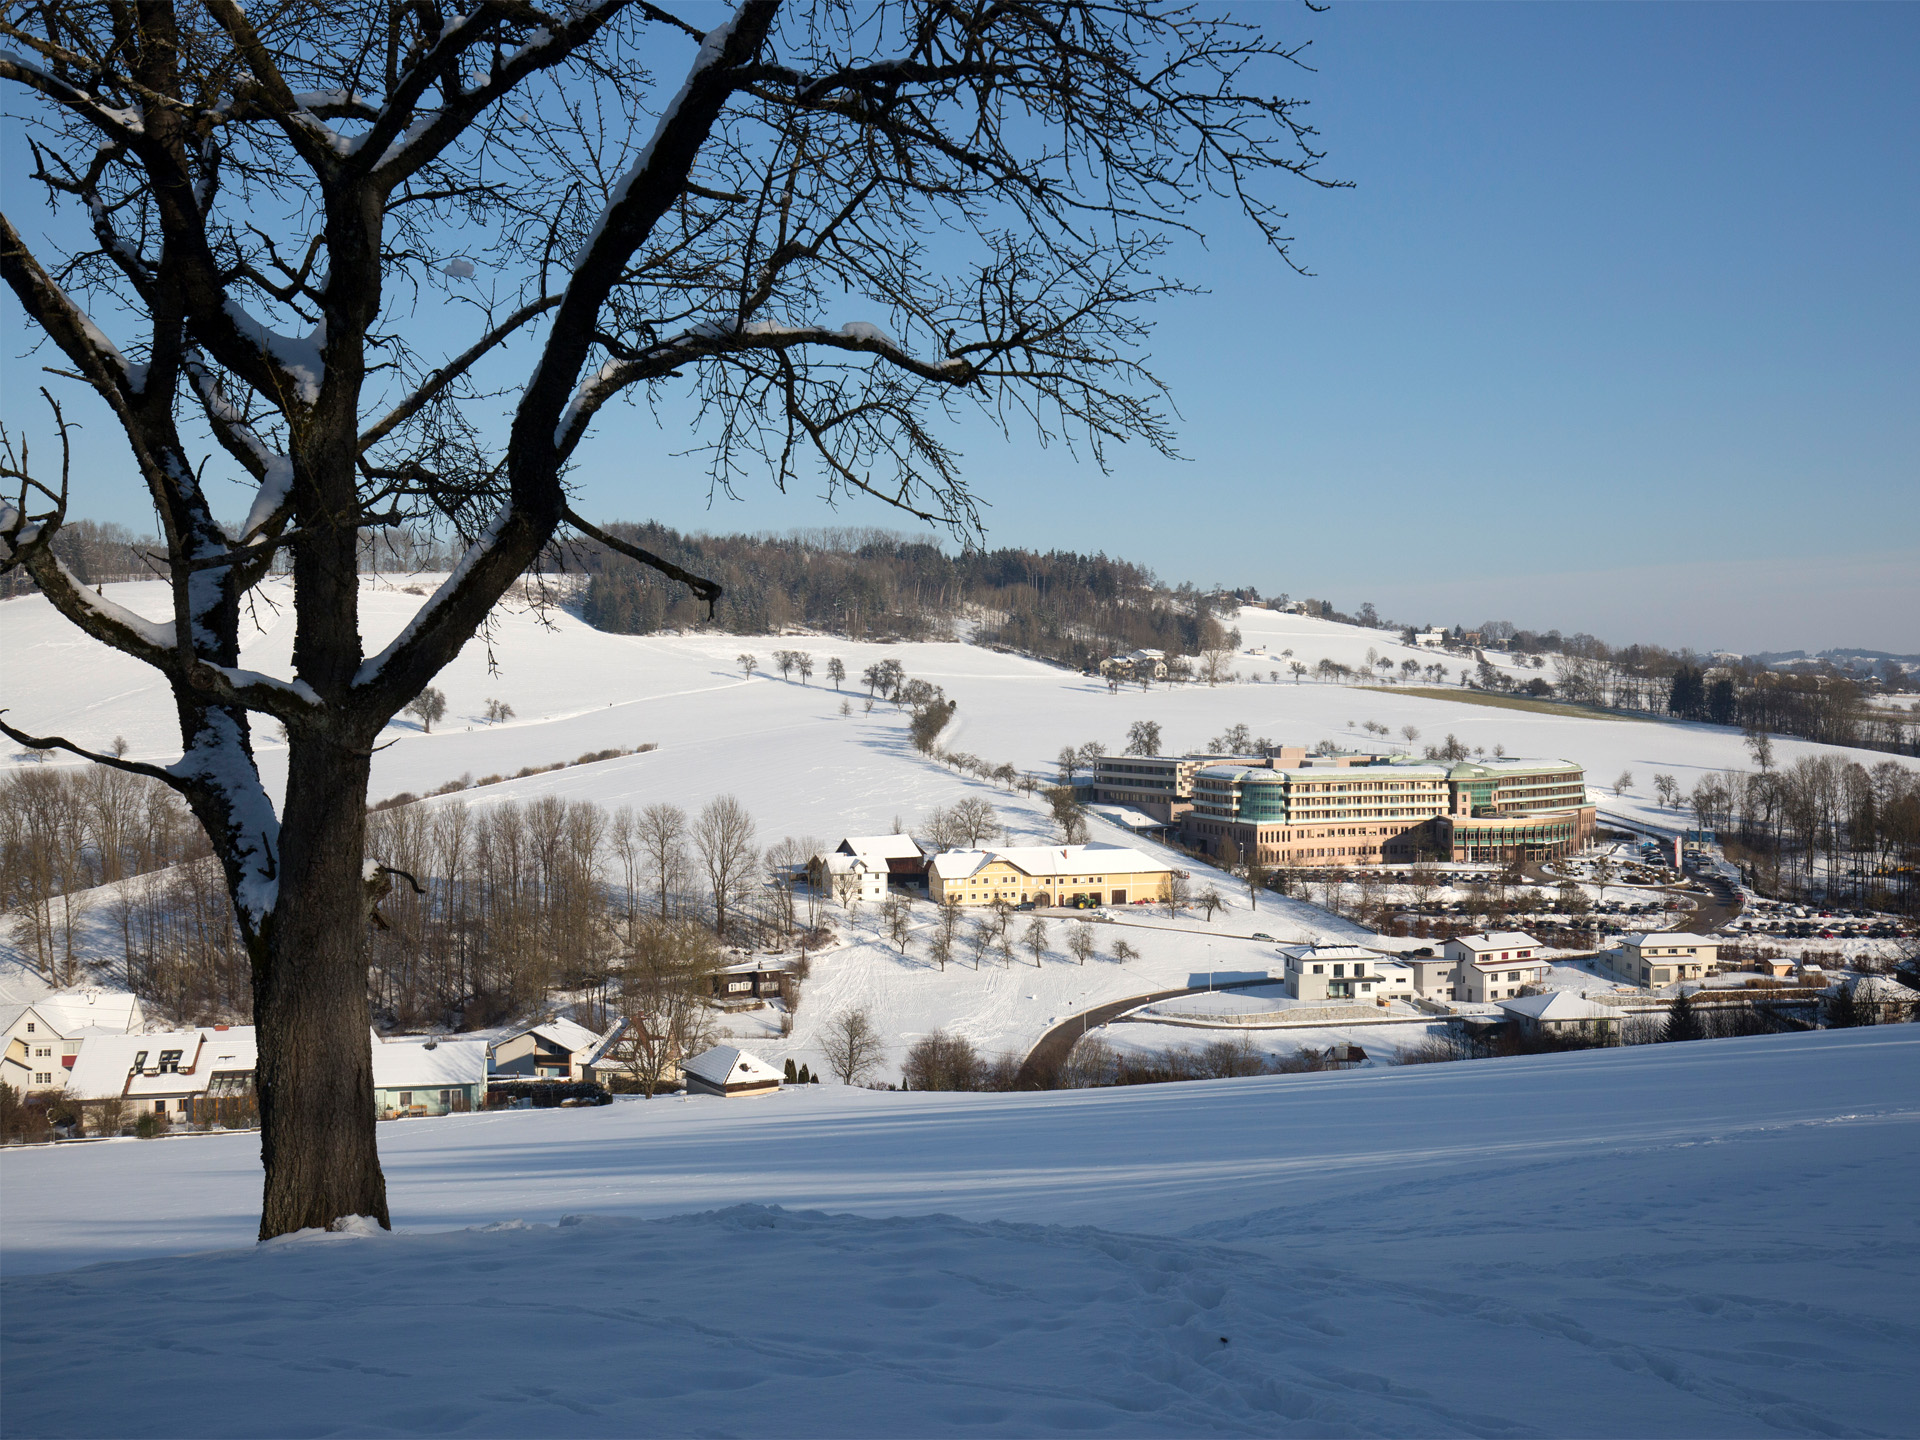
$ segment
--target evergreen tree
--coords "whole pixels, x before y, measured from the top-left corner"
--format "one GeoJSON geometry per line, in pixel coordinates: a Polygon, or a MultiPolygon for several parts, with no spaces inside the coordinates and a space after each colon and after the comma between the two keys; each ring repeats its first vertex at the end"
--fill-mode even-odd
{"type": "Polygon", "coordinates": [[[1689,1041],[1705,1038],[1705,1030],[1691,994],[1683,992],[1672,1001],[1661,1037],[1664,1042],[1689,1041]]]}

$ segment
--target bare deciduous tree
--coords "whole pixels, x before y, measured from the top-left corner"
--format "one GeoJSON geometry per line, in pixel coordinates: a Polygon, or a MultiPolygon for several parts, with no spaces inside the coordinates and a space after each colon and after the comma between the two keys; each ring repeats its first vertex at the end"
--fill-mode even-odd
{"type": "Polygon", "coordinates": [[[864,1007],[841,1011],[826,1024],[821,1035],[820,1046],[830,1072],[845,1085],[860,1084],[878,1068],[885,1056],[886,1045],[864,1007]]]}
{"type": "Polygon", "coordinates": [[[918,0],[887,9],[849,0],[743,0],[706,32],[655,3],[412,5],[345,3],[96,5],[53,0],[6,16],[0,66],[47,200],[78,215],[79,249],[46,253],[0,219],[0,274],[79,392],[117,427],[156,508],[174,613],[150,622],[79,583],[52,548],[67,515],[69,466],[35,470],[16,437],[0,461],[16,495],[0,505],[0,567],[24,567],[65,619],[164,676],[179,714],[183,760],[161,767],[0,724],[18,743],[62,748],[161,779],[184,795],[211,839],[253,970],[265,1171],[262,1237],[388,1210],[373,1121],[366,971],[365,799],[379,731],[474,637],[500,598],[568,528],[717,598],[719,587],[599,528],[572,508],[564,479],[611,401],[678,381],[700,395],[711,478],[726,488],[757,468],[786,485],[811,465],[826,481],[969,533],[976,508],[939,426],[956,402],[1036,416],[1043,436],[1071,431],[1097,462],[1128,437],[1170,451],[1172,437],[1142,352],[1144,306],[1185,287],[1163,276],[1166,242],[1209,191],[1229,196],[1282,256],[1287,245],[1269,182],[1289,174],[1317,181],[1313,134],[1275,80],[1297,51],[1231,16],[1169,0],[1005,0],[987,10],[918,0]],[[369,655],[359,616],[362,531],[411,523],[451,528],[466,553],[393,640],[369,655]],[[284,557],[293,577],[293,674],[269,677],[238,666],[243,602],[284,557]],[[253,763],[248,711],[285,724],[288,777],[277,808],[253,763]],[[425,298],[472,316],[472,328],[443,351],[408,319],[425,298]],[[253,491],[237,529],[215,519],[227,475],[253,491]],[[851,295],[876,315],[836,326],[820,312],[851,295]]]}
{"type": "Polygon", "coordinates": [[[657,900],[657,915],[660,920],[668,919],[672,894],[684,883],[689,866],[686,848],[688,825],[685,812],[670,803],[656,801],[639,812],[635,824],[637,842],[645,858],[657,900]]]}
{"type": "Polygon", "coordinates": [[[430,732],[432,724],[441,719],[446,711],[446,697],[437,687],[427,686],[405,706],[405,711],[420,721],[423,732],[430,732]]]}
{"type": "Polygon", "coordinates": [[[707,1002],[711,976],[718,959],[712,937],[695,925],[656,922],[645,927],[620,977],[619,1012],[623,1025],[607,1054],[620,1072],[632,1077],[647,1098],[677,1076],[681,1062],[712,1044],[711,1011],[707,1002]]]}
{"type": "Polygon", "coordinates": [[[692,828],[692,840],[707,878],[709,895],[713,909],[715,934],[724,940],[728,933],[729,918],[748,892],[756,867],[755,822],[737,798],[729,794],[718,796],[705,807],[692,828]]]}
{"type": "Polygon", "coordinates": [[[1095,952],[1096,945],[1091,926],[1084,923],[1078,923],[1070,928],[1068,939],[1068,949],[1079,964],[1084,965],[1095,952]]]}

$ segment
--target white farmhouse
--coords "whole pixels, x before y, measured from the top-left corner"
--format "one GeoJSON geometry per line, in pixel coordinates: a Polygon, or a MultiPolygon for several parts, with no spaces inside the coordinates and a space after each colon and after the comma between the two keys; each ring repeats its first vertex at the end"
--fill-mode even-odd
{"type": "Polygon", "coordinates": [[[77,1101],[121,1101],[133,1112],[153,1112],[171,1121],[194,1121],[197,1107],[208,1102],[245,1099],[253,1094],[256,1047],[254,1027],[217,1025],[139,1034],[101,1034],[88,1037],[73,1065],[66,1092],[77,1101]]]}
{"type": "Polygon", "coordinates": [[[121,1035],[142,1029],[145,1022],[141,1001],[128,991],[88,988],[46,995],[32,1002],[0,1007],[0,1030],[5,1034],[4,1059],[0,1061],[0,1079],[20,1093],[60,1091],[66,1089],[69,1075],[86,1040],[93,1036],[121,1035]]]}

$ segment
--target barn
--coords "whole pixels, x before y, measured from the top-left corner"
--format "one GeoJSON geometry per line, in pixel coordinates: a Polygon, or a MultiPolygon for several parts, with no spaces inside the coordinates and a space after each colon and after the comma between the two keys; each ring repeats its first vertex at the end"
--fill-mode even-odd
{"type": "Polygon", "coordinates": [[[722,1045],[714,1047],[685,1061],[682,1066],[684,1081],[688,1093],[740,1098],[772,1094],[781,1089],[782,1073],[763,1060],[735,1047],[722,1045]]]}

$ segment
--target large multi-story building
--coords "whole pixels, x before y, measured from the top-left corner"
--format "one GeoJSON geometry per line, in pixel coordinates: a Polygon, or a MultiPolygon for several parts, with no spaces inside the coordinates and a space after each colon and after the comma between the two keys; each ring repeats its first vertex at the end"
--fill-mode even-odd
{"type": "Polygon", "coordinates": [[[1098,757],[1088,785],[1092,802],[1130,806],[1166,823],[1174,823],[1194,807],[1195,776],[1209,767],[1236,765],[1268,769],[1285,769],[1310,764],[1320,768],[1375,764],[1388,757],[1369,753],[1344,751],[1309,758],[1305,747],[1281,746],[1264,755],[1199,754],[1176,757],[1124,755],[1098,757]]]}
{"type": "Polygon", "coordinates": [[[1180,816],[1181,839],[1213,856],[1253,855],[1269,866],[1350,867],[1405,863],[1428,857],[1460,863],[1534,860],[1572,853],[1588,843],[1596,812],[1586,802],[1583,768],[1573,762],[1499,759],[1453,764],[1421,763],[1399,758],[1341,756],[1282,765],[1236,763],[1201,765],[1191,777],[1191,807],[1180,816]]]}

